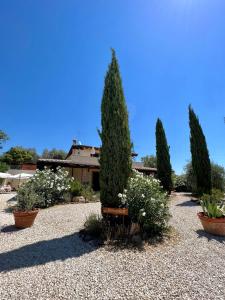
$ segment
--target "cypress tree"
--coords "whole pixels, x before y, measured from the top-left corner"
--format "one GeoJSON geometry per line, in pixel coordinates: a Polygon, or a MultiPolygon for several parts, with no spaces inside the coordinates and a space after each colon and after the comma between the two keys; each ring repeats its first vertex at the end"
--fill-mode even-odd
{"type": "Polygon", "coordinates": [[[157,166],[157,175],[159,180],[160,180],[162,185],[164,189],[170,193],[172,189],[172,169],[170,161],[169,147],[167,143],[166,135],[164,130],[163,125],[160,119],[158,119],[156,125],[156,146],[157,166]]]}
{"type": "Polygon", "coordinates": [[[124,188],[127,186],[127,182],[132,170],[131,157],[131,144],[129,127],[128,122],[128,115],[120,74],[119,67],[114,50],[112,50],[112,59],[106,75],[101,107],[101,121],[102,131],[100,135],[102,142],[100,161],[100,198],[103,206],[114,207],[118,207],[120,204],[120,200],[118,194],[123,192],[124,188]]]}
{"type": "Polygon", "coordinates": [[[198,118],[190,105],[189,108],[189,115],[190,137],[190,145],[192,157],[192,163],[193,171],[196,177],[197,188],[198,194],[206,193],[210,193],[212,187],[211,178],[211,167],[209,155],[208,151],[205,137],[200,124],[198,118]]]}

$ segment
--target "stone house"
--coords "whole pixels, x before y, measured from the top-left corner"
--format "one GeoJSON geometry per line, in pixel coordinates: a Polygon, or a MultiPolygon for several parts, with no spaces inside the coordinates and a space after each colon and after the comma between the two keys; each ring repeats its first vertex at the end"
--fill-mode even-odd
{"type": "MultiPolygon", "coordinates": [[[[42,169],[46,166],[55,169],[59,166],[64,167],[69,173],[73,177],[78,180],[82,183],[91,185],[94,190],[99,190],[99,173],[100,167],[99,163],[100,149],[101,148],[92,146],[84,145],[79,144],[75,139],[65,159],[64,160],[54,159],[46,159],[40,158],[37,163],[37,168],[42,169]]],[[[147,175],[151,175],[155,176],[158,170],[155,168],[144,167],[143,163],[134,161],[132,163],[133,168],[147,175]]],[[[136,153],[132,153],[133,160],[137,155],[136,153]]]]}

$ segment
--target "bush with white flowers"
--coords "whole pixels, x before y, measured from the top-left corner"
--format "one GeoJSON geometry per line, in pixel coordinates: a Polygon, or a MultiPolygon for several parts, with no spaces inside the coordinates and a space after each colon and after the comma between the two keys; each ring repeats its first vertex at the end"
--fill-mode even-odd
{"type": "Polygon", "coordinates": [[[53,170],[45,168],[43,171],[37,170],[35,174],[27,183],[27,184],[32,186],[35,192],[41,196],[44,200],[40,205],[40,207],[47,207],[63,201],[64,201],[64,194],[70,190],[71,183],[74,179],[68,177],[68,172],[64,169],[60,167],[58,167],[55,172],[53,170]]]}
{"type": "Polygon", "coordinates": [[[129,179],[127,189],[123,193],[118,195],[121,200],[122,204],[128,206],[129,215],[132,221],[132,222],[140,224],[143,231],[151,235],[163,233],[162,232],[166,229],[169,218],[168,196],[163,190],[160,184],[160,181],[151,176],[146,176],[141,173],[134,171],[133,176],[129,179]]]}

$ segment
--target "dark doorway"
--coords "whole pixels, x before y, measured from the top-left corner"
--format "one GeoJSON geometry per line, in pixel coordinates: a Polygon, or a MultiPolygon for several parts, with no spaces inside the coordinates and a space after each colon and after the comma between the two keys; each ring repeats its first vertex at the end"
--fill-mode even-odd
{"type": "Polygon", "coordinates": [[[94,191],[99,191],[100,189],[99,176],[99,172],[92,172],[92,187],[94,191]]]}

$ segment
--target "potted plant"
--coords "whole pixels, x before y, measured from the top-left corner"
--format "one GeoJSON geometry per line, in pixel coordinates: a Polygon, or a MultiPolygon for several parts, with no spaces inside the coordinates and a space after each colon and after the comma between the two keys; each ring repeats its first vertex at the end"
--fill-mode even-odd
{"type": "Polygon", "coordinates": [[[197,214],[200,220],[205,231],[212,234],[221,236],[225,236],[225,212],[224,193],[219,190],[213,189],[211,193],[212,194],[205,194],[201,197],[200,202],[203,212],[200,212],[197,214]]]}
{"type": "Polygon", "coordinates": [[[41,198],[37,193],[33,190],[32,185],[29,185],[29,181],[28,183],[19,188],[17,196],[17,204],[16,208],[13,212],[15,221],[15,226],[18,228],[25,228],[30,227],[32,226],[37,215],[39,211],[37,207],[40,202],[41,198]]]}

